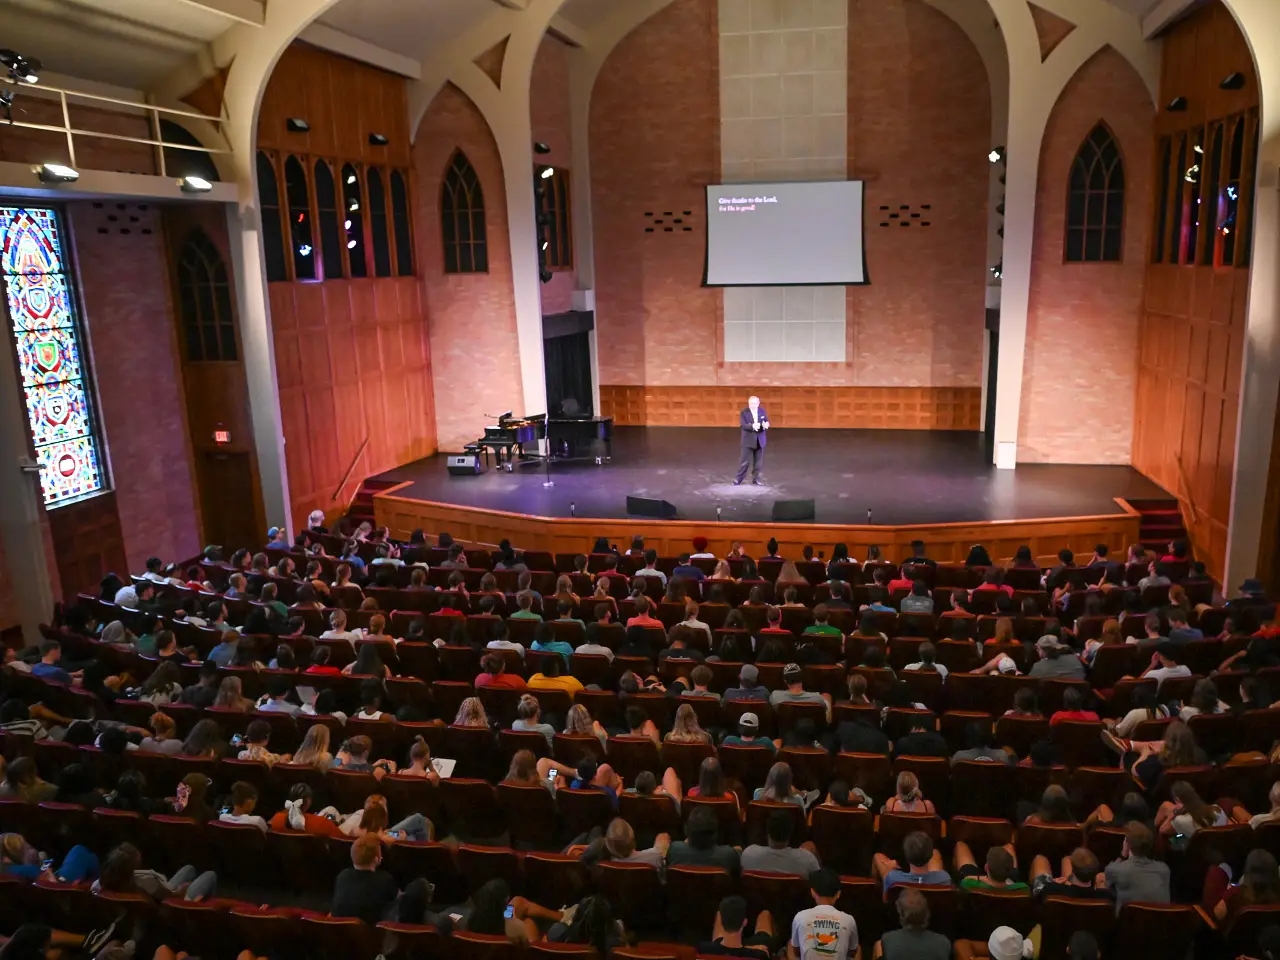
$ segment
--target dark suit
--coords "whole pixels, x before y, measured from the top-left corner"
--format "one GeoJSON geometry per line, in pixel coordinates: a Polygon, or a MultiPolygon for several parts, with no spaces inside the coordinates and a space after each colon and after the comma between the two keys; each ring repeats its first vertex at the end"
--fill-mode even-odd
{"type": "MultiPolygon", "coordinates": [[[[753,427],[755,422],[749,407],[740,411],[740,463],[735,482],[741,483],[750,468],[753,481],[759,481],[764,457],[764,452],[767,442],[767,431],[762,427],[758,432],[753,427]]],[[[757,418],[762,424],[768,420],[765,408],[761,404],[757,409],[757,418]]]]}

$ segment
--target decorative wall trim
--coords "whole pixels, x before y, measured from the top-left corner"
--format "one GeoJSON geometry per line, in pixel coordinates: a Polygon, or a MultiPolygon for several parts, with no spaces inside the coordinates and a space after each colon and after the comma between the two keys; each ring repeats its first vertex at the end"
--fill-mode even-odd
{"type": "Polygon", "coordinates": [[[949,430],[979,431],[981,420],[981,387],[913,387],[655,386],[601,385],[601,414],[613,417],[617,425],[676,426],[733,426],[748,396],[755,394],[764,398],[772,423],[778,427],[949,430]]]}

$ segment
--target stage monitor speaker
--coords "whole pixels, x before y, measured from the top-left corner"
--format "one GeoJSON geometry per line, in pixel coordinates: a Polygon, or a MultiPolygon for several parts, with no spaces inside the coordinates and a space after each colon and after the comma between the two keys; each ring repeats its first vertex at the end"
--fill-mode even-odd
{"type": "Polygon", "coordinates": [[[448,455],[447,460],[447,470],[450,475],[473,476],[482,472],[479,456],[475,454],[464,454],[462,455],[448,455]]]}
{"type": "Polygon", "coordinates": [[[798,522],[815,520],[815,501],[811,499],[799,499],[795,500],[779,500],[774,502],[772,510],[772,520],[776,522],[798,522]]]}
{"type": "Polygon", "coordinates": [[[661,519],[670,519],[675,517],[677,513],[675,505],[665,500],[629,495],[626,499],[626,511],[629,515],[633,515],[661,519]]]}

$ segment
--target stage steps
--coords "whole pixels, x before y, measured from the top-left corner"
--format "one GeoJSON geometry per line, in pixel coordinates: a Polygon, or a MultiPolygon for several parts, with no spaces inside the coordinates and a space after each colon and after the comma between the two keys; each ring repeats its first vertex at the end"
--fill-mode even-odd
{"type": "Polygon", "coordinates": [[[1177,499],[1172,498],[1139,498],[1126,501],[1141,514],[1139,541],[1145,548],[1162,555],[1167,552],[1167,546],[1170,541],[1187,538],[1187,533],[1177,499]]]}
{"type": "Polygon", "coordinates": [[[353,527],[366,520],[371,524],[375,523],[373,495],[397,485],[401,481],[392,481],[372,479],[367,478],[362,482],[353,499],[349,508],[347,516],[353,527]]]}

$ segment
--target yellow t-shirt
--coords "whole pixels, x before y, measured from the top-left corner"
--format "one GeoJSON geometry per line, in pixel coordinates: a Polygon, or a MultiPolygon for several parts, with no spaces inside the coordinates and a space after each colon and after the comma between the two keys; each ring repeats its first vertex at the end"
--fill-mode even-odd
{"type": "Polygon", "coordinates": [[[575,677],[567,675],[556,677],[549,677],[539,672],[530,676],[527,682],[528,688],[534,690],[561,691],[572,697],[584,689],[583,684],[575,677]]]}

